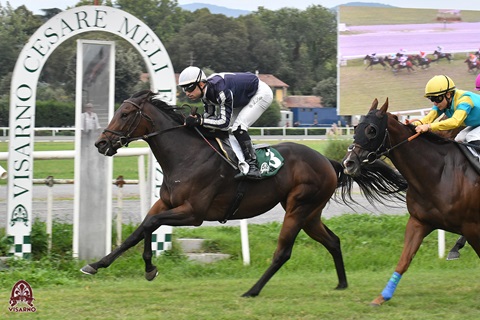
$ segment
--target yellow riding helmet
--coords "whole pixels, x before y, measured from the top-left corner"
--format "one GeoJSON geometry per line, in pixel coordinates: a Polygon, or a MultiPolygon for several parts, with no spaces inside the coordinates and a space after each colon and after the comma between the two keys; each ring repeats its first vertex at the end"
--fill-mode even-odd
{"type": "Polygon", "coordinates": [[[425,97],[437,96],[445,94],[446,92],[453,91],[456,89],[455,84],[451,78],[445,75],[436,75],[430,79],[426,85],[425,90],[425,97]]]}

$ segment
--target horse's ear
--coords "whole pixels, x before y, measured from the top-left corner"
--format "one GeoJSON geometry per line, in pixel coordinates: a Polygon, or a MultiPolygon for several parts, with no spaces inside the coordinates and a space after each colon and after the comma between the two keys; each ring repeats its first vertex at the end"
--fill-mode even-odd
{"type": "Polygon", "coordinates": [[[371,105],[370,111],[375,110],[376,110],[378,105],[378,101],[376,97],[372,103],[372,107],[371,105]]]}
{"type": "Polygon", "coordinates": [[[386,113],[388,108],[388,97],[387,97],[385,102],[383,106],[382,106],[380,110],[382,113],[386,113]]]}

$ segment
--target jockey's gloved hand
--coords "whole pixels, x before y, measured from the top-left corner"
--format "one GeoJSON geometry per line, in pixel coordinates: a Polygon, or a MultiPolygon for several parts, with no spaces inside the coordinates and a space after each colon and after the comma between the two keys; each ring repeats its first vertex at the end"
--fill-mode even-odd
{"type": "Polygon", "coordinates": [[[188,116],[185,120],[185,125],[188,127],[194,127],[201,126],[203,123],[203,118],[201,114],[195,113],[195,114],[188,116]]]}

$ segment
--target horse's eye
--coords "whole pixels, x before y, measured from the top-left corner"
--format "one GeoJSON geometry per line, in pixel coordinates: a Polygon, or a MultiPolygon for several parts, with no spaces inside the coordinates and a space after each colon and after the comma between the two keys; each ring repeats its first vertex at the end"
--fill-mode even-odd
{"type": "Polygon", "coordinates": [[[347,151],[350,152],[354,150],[355,145],[353,144],[349,146],[348,145],[347,151]]]}
{"type": "Polygon", "coordinates": [[[123,118],[126,118],[128,115],[128,113],[125,113],[125,112],[121,114],[122,119],[123,118]]]}
{"type": "Polygon", "coordinates": [[[365,134],[368,139],[373,139],[375,138],[377,134],[377,130],[376,127],[370,125],[365,128],[365,134]]]}

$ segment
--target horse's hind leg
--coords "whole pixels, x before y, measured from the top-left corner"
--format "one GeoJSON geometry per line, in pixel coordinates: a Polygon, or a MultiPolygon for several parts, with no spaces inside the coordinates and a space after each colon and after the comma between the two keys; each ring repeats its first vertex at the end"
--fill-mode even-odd
{"type": "Polygon", "coordinates": [[[338,284],[336,289],[344,289],[348,287],[347,281],[343,258],[340,241],[339,237],[334,234],[328,227],[321,222],[320,218],[316,218],[315,221],[310,221],[306,223],[303,229],[311,238],[317,241],[323,245],[329,252],[333,258],[337,274],[338,280],[338,284]]]}
{"type": "Polygon", "coordinates": [[[270,266],[262,276],[255,284],[252,288],[242,295],[244,297],[253,297],[257,296],[266,284],[283,265],[290,258],[294,242],[301,228],[299,221],[290,216],[290,218],[286,214],[280,233],[277,247],[270,266]]]}
{"type": "Polygon", "coordinates": [[[446,260],[454,260],[459,259],[460,255],[459,250],[463,248],[466,242],[466,238],[463,236],[461,236],[456,242],[455,244],[449,252],[447,256],[446,260]]]}

